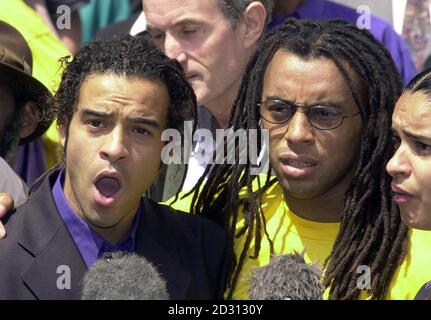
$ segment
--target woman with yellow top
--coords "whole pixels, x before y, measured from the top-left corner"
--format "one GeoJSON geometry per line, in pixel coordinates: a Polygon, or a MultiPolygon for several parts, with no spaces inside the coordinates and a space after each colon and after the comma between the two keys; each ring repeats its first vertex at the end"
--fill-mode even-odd
{"type": "MultiPolygon", "coordinates": [[[[402,221],[411,227],[424,230],[431,230],[431,70],[426,70],[413,79],[406,88],[396,105],[392,118],[392,125],[393,133],[396,143],[396,152],[387,164],[387,172],[393,177],[391,186],[394,200],[399,206],[402,221]]],[[[422,299],[431,300],[431,281],[423,285],[415,299],[422,299]]]]}

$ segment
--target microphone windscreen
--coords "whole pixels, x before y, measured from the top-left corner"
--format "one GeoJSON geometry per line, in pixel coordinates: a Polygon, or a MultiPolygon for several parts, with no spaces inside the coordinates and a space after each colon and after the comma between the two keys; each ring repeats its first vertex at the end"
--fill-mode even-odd
{"type": "Polygon", "coordinates": [[[156,268],[145,258],[133,253],[131,254],[120,252],[106,254],[103,259],[98,259],[89,269],[84,277],[83,282],[82,300],[169,300],[166,283],[156,268]]]}
{"type": "Polygon", "coordinates": [[[307,264],[304,260],[303,255],[296,253],[292,253],[294,254],[277,256],[273,257],[268,265],[258,268],[250,277],[251,285],[249,291],[249,298],[253,300],[322,300],[323,287],[320,281],[322,271],[316,266],[307,264]]]}

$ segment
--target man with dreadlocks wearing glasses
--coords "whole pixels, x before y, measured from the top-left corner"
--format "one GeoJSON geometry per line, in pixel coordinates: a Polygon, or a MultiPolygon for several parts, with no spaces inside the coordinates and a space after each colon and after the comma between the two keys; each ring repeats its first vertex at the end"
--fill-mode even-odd
{"type": "Polygon", "coordinates": [[[401,223],[396,205],[392,202],[389,176],[385,172],[385,165],[394,148],[390,138],[391,113],[402,88],[401,78],[387,50],[368,32],[341,20],[326,21],[313,21],[289,19],[285,24],[267,35],[247,68],[231,117],[232,129],[268,129],[270,169],[264,179],[251,175],[253,163],[239,164],[207,167],[208,182],[198,184],[199,195],[195,193],[192,202],[191,211],[214,219],[229,228],[232,245],[229,288],[225,294],[227,298],[242,299],[247,298],[250,274],[253,269],[268,264],[272,255],[305,251],[306,262],[316,262],[324,268],[323,283],[327,289],[324,298],[333,299],[412,299],[420,287],[431,275],[429,254],[423,254],[423,247],[430,243],[430,235],[410,230],[401,223]],[[269,177],[272,169],[278,179],[269,177]]]}

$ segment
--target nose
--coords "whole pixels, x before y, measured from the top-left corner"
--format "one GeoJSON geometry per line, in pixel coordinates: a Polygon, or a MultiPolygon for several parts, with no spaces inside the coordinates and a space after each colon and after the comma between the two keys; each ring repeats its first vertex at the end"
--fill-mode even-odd
{"type": "Polygon", "coordinates": [[[122,132],[124,131],[120,127],[113,130],[108,134],[105,135],[104,140],[102,146],[100,150],[100,154],[101,158],[107,160],[112,163],[116,162],[121,161],[128,158],[129,152],[126,143],[126,133],[122,132]]]}
{"type": "Polygon", "coordinates": [[[401,177],[405,177],[409,176],[411,172],[411,168],[407,155],[407,150],[405,150],[400,146],[396,151],[395,153],[389,161],[386,166],[386,170],[388,174],[394,178],[401,177]]]}
{"type": "Polygon", "coordinates": [[[287,124],[287,129],[285,135],[286,140],[287,139],[288,143],[296,144],[305,143],[309,143],[313,141],[314,137],[314,133],[313,129],[308,120],[306,113],[297,111],[292,117],[287,124]]]}
{"type": "Polygon", "coordinates": [[[169,58],[177,60],[181,64],[185,63],[187,59],[187,55],[185,53],[181,44],[176,38],[171,35],[167,33],[165,37],[164,48],[165,53],[169,58]]]}

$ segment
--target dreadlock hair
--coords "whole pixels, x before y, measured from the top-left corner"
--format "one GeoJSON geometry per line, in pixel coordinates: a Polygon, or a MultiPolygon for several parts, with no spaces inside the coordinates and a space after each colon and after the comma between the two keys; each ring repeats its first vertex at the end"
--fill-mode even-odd
{"type": "MultiPolygon", "coordinates": [[[[323,58],[333,61],[345,79],[359,108],[362,121],[361,150],[353,178],[345,194],[340,228],[331,252],[324,264],[326,270],[323,280],[325,286],[330,288],[329,299],[357,299],[360,291],[357,287],[357,267],[363,265],[369,266],[373,276],[370,291],[374,299],[383,299],[396,269],[405,255],[408,242],[408,229],[401,221],[397,206],[392,201],[390,191],[390,179],[385,170],[385,166],[393,151],[393,144],[390,138],[391,114],[402,89],[402,83],[399,73],[388,52],[367,30],[360,30],[350,23],[340,20],[325,21],[321,20],[299,20],[291,18],[287,20],[284,24],[266,35],[248,66],[231,113],[230,124],[234,129],[260,129],[259,103],[261,103],[265,71],[277,50],[285,50],[305,60],[323,58]]],[[[265,218],[260,205],[262,192],[276,181],[270,178],[270,166],[265,184],[260,186],[260,180],[251,175],[251,163],[239,164],[237,159],[234,165],[210,165],[198,183],[192,202],[192,213],[205,215],[229,228],[231,266],[229,281],[230,291],[227,297],[231,298],[252,239],[256,242],[252,258],[258,258],[262,236],[262,226],[273,255],[273,245],[266,231],[265,218]],[[245,244],[238,260],[233,250],[233,239],[246,234],[245,244]],[[236,234],[239,206],[243,206],[245,227],[236,234]],[[248,191],[245,199],[239,199],[239,190],[246,187],[248,191]],[[252,184],[256,178],[260,190],[253,192],[252,184]],[[209,177],[204,184],[205,176],[209,177]]]]}
{"type": "MultiPolygon", "coordinates": [[[[161,81],[166,87],[170,97],[170,103],[168,114],[167,128],[175,129],[181,134],[182,142],[184,138],[184,120],[197,119],[197,104],[194,92],[185,77],[182,67],[176,60],[170,59],[160,51],[150,40],[146,32],[138,36],[127,35],[106,39],[95,40],[80,50],[71,62],[69,55],[61,59],[64,71],[59,87],[51,102],[56,116],[58,125],[66,127],[66,146],[69,128],[73,115],[76,111],[80,96],[82,85],[90,76],[100,74],[110,74],[127,77],[161,81]]],[[[45,176],[59,167],[57,166],[47,172],[33,184],[37,185],[45,176]]],[[[186,177],[183,177],[183,181],[179,189],[180,191],[186,177]]],[[[193,133],[196,127],[195,123],[192,130],[193,133]]],[[[64,165],[64,157],[60,165],[64,165]]]]}

